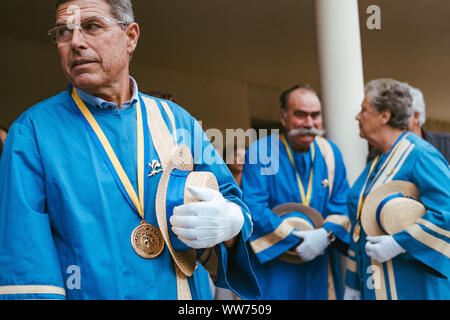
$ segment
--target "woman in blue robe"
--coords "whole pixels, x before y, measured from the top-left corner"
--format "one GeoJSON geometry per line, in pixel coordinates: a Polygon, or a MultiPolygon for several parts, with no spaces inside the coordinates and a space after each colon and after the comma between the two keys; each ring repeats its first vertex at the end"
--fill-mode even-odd
{"type": "Polygon", "coordinates": [[[407,85],[391,79],[377,79],[366,84],[365,96],[360,113],[356,117],[360,127],[360,136],[366,139],[381,152],[380,156],[369,163],[351,189],[348,199],[349,212],[352,223],[352,234],[346,273],[346,299],[450,299],[450,282],[448,278],[450,271],[449,223],[450,219],[450,173],[448,164],[442,155],[430,144],[407,130],[410,116],[412,99],[407,85]],[[363,202],[372,189],[384,183],[398,180],[411,182],[417,186],[422,204],[426,207],[425,215],[405,230],[390,236],[384,236],[378,240],[368,237],[361,223],[360,215],[363,202]]]}

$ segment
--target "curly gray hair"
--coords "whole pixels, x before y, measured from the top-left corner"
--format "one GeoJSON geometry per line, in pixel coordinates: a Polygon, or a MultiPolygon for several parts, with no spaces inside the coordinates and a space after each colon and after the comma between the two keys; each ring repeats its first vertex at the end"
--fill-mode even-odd
{"type": "Polygon", "coordinates": [[[382,78],[374,80],[368,82],[365,87],[365,95],[368,96],[369,102],[378,112],[389,110],[391,114],[391,117],[388,123],[391,127],[403,130],[408,130],[409,120],[412,114],[412,97],[409,90],[409,86],[407,84],[388,78],[382,78]]]}

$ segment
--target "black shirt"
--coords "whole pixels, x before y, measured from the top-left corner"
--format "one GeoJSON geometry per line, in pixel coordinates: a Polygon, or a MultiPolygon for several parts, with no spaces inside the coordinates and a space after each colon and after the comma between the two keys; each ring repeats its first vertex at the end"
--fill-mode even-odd
{"type": "Polygon", "coordinates": [[[438,149],[447,161],[449,164],[450,162],[450,134],[446,133],[437,132],[433,132],[422,130],[422,134],[424,139],[434,146],[437,150],[438,149]]]}

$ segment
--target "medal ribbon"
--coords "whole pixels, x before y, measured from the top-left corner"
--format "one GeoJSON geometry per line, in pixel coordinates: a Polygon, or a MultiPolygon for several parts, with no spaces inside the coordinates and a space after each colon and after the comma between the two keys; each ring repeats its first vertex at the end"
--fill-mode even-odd
{"type": "Polygon", "coordinates": [[[366,180],[359,197],[357,212],[357,222],[359,219],[365,199],[367,196],[373,185],[377,180],[380,175],[383,171],[386,166],[389,162],[391,158],[394,154],[399,144],[408,134],[407,132],[404,132],[396,142],[389,153],[388,158],[384,162],[382,166],[379,170],[377,174],[369,185],[368,184],[371,175],[376,166],[376,165],[380,158],[380,154],[374,159],[367,176],[366,180]]]}
{"type": "Polygon", "coordinates": [[[71,94],[75,104],[79,108],[74,108],[75,112],[80,116],[87,128],[94,142],[100,151],[104,159],[126,199],[143,220],[144,218],[144,149],[143,118],[140,100],[138,100],[136,108],[137,128],[137,163],[138,193],[137,195],[128,177],[118,159],[107,138],[90,111],[83,102],[74,88],[72,87],[71,94]]]}
{"type": "Polygon", "coordinates": [[[311,144],[311,166],[306,196],[305,193],[304,187],[297,169],[295,165],[290,145],[289,145],[284,134],[281,134],[280,137],[281,140],[285,146],[291,163],[295,171],[298,184],[302,201],[302,204],[309,206],[311,200],[313,179],[313,164],[315,157],[315,150],[314,143],[311,144]]]}

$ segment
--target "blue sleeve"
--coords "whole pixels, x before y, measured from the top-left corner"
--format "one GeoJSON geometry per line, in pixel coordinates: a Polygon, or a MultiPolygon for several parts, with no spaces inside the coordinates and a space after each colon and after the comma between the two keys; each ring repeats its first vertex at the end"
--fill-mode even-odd
{"type": "Polygon", "coordinates": [[[448,278],[450,274],[450,174],[450,170],[443,156],[430,149],[422,152],[416,162],[413,172],[413,182],[418,187],[421,201],[427,210],[424,216],[413,225],[407,229],[394,235],[394,239],[407,251],[407,255],[420,261],[425,266],[424,270],[427,270],[442,277],[448,278]]]}
{"type": "Polygon", "coordinates": [[[0,172],[0,299],[65,299],[65,292],[63,278],[56,251],[51,228],[51,220],[46,210],[46,183],[45,174],[41,165],[38,145],[35,138],[32,123],[22,117],[11,127],[5,149],[1,157],[0,172]]]}
{"type": "MultiPolygon", "coordinates": [[[[252,249],[259,261],[262,263],[275,259],[286,251],[299,244],[301,240],[292,234],[293,228],[283,222],[280,217],[271,211],[269,197],[270,193],[269,191],[271,175],[267,170],[268,168],[262,163],[270,163],[262,160],[257,156],[270,154],[266,151],[258,152],[259,148],[263,148],[264,143],[256,142],[249,147],[247,152],[242,177],[242,187],[244,194],[244,199],[249,207],[254,225],[254,229],[250,241],[252,249]]],[[[270,144],[273,153],[276,148],[273,144],[275,139],[267,138],[273,140],[270,144]]]]}
{"type": "Polygon", "coordinates": [[[333,149],[335,161],[335,173],[333,183],[333,187],[331,196],[327,202],[325,212],[323,213],[325,217],[325,223],[323,227],[327,230],[333,232],[336,236],[344,245],[342,250],[346,252],[347,246],[350,241],[349,234],[351,225],[348,212],[347,203],[347,198],[349,191],[349,186],[347,181],[346,170],[341,154],[337,147],[334,144],[330,143],[333,149]]]}

